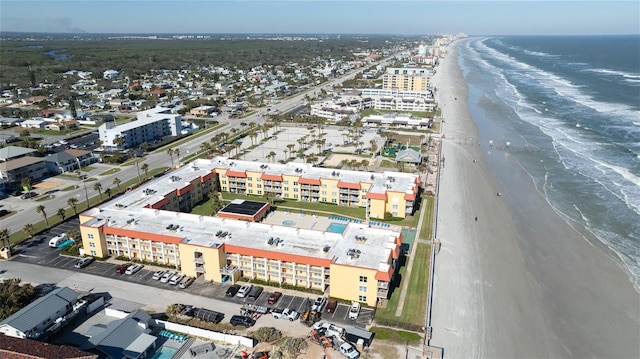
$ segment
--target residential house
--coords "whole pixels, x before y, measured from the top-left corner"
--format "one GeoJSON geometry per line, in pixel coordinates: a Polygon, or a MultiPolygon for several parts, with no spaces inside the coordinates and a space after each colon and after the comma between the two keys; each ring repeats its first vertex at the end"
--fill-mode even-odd
{"type": "Polygon", "coordinates": [[[418,165],[422,162],[422,154],[419,152],[410,148],[406,148],[406,149],[398,152],[395,159],[396,162],[400,162],[409,163],[413,164],[418,165]]]}
{"type": "Polygon", "coordinates": [[[124,318],[112,321],[106,325],[95,325],[90,328],[87,334],[91,346],[83,349],[95,349],[103,353],[109,358],[116,358],[131,359],[146,358],[156,347],[156,337],[150,334],[152,331],[150,327],[152,320],[148,314],[142,311],[137,311],[124,318]]]}
{"type": "Polygon", "coordinates": [[[119,72],[115,70],[107,70],[103,72],[103,78],[108,80],[112,80],[117,78],[119,76],[119,72]]]}
{"type": "Polygon", "coordinates": [[[0,323],[0,333],[17,338],[29,338],[36,339],[42,336],[51,327],[55,324],[58,319],[63,318],[74,311],[74,307],[78,302],[78,293],[70,288],[66,287],[61,287],[54,290],[44,296],[37,299],[22,309],[1,322],[0,323]]]}
{"type": "Polygon", "coordinates": [[[4,162],[15,159],[23,157],[36,152],[36,150],[17,146],[7,146],[0,149],[0,162],[4,162]]]}
{"type": "Polygon", "coordinates": [[[24,178],[31,178],[32,181],[39,180],[47,176],[48,172],[44,159],[30,156],[27,156],[0,163],[0,178],[6,182],[14,182],[19,183],[24,178]]]}
{"type": "Polygon", "coordinates": [[[79,170],[79,167],[86,166],[97,161],[97,158],[93,157],[90,151],[73,149],[70,149],[45,156],[45,161],[49,172],[57,174],[79,170]]]}
{"type": "Polygon", "coordinates": [[[191,115],[200,116],[207,116],[216,111],[218,107],[214,106],[209,106],[203,105],[191,109],[190,112],[191,115]]]}
{"type": "Polygon", "coordinates": [[[48,122],[42,119],[38,118],[36,119],[30,119],[20,122],[20,126],[24,128],[34,128],[36,129],[41,128],[39,129],[44,128],[47,126],[48,122]]]}

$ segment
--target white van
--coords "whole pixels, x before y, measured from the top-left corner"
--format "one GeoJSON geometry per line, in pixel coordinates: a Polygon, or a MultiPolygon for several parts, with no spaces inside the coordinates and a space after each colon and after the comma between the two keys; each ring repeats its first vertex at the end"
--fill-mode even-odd
{"type": "Polygon", "coordinates": [[[49,246],[52,248],[56,248],[65,241],[66,241],[66,234],[64,233],[61,234],[52,238],[51,239],[49,242],[49,246]]]}
{"type": "Polygon", "coordinates": [[[182,274],[177,274],[171,278],[169,282],[169,284],[174,285],[176,285],[181,282],[184,277],[184,275],[182,274]]]}

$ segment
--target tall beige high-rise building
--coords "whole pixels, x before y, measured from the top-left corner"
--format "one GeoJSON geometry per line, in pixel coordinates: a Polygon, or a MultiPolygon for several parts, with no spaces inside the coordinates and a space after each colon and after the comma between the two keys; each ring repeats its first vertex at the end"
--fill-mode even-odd
{"type": "Polygon", "coordinates": [[[428,91],[430,70],[425,68],[388,68],[383,77],[383,89],[410,91],[428,91]]]}

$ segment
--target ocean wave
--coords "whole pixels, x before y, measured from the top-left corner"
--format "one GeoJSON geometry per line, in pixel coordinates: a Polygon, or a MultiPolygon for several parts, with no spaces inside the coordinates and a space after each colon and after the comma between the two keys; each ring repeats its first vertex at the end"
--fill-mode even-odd
{"type": "Polygon", "coordinates": [[[523,50],[524,53],[528,55],[530,55],[542,57],[547,57],[556,58],[561,56],[562,55],[557,55],[541,52],[534,51],[528,50],[523,50]]]}
{"type": "MultiPolygon", "coordinates": [[[[526,76],[545,88],[554,91],[557,95],[574,102],[580,105],[608,115],[614,114],[618,117],[626,122],[637,118],[639,112],[628,105],[595,100],[593,96],[582,91],[586,86],[576,84],[567,79],[552,73],[514,59],[514,58],[486,45],[485,41],[479,41],[475,49],[479,59],[485,60],[481,53],[504,64],[507,68],[492,65],[486,61],[482,61],[483,65],[487,66],[491,72],[502,74],[509,73],[513,70],[519,70],[513,73],[519,76],[526,76]]],[[[501,76],[507,83],[511,83],[505,76],[501,76]]]]}

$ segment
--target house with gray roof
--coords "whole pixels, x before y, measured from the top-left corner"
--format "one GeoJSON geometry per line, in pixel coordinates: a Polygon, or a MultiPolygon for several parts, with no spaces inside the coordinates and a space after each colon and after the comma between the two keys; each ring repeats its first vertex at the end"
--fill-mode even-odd
{"type": "Polygon", "coordinates": [[[67,150],[51,154],[45,157],[45,162],[50,173],[56,174],[78,170],[80,169],[79,166],[87,166],[97,161],[97,158],[93,157],[90,151],[74,149],[69,149],[67,150]]]}
{"type": "Polygon", "coordinates": [[[20,158],[30,154],[36,152],[36,150],[17,146],[7,146],[0,149],[0,162],[5,162],[14,159],[20,158]]]}
{"type": "MultiPolygon", "coordinates": [[[[124,318],[112,321],[106,325],[96,325],[90,328],[87,334],[92,347],[107,355],[107,357],[120,359],[121,358],[131,359],[144,358],[156,348],[156,337],[149,334],[151,330],[149,326],[152,320],[148,314],[142,311],[137,311],[124,318]]],[[[80,348],[83,349],[91,349],[89,348],[80,348]]]]}
{"type": "Polygon", "coordinates": [[[395,160],[398,162],[412,163],[418,165],[420,164],[422,160],[422,156],[419,152],[409,148],[406,149],[398,152],[395,160]]]}
{"type": "Polygon", "coordinates": [[[54,290],[44,296],[37,299],[19,311],[15,313],[0,323],[0,333],[17,338],[27,338],[36,339],[43,335],[48,329],[58,322],[68,314],[74,312],[74,306],[78,301],[78,293],[67,287],[62,287],[54,290]]]}

